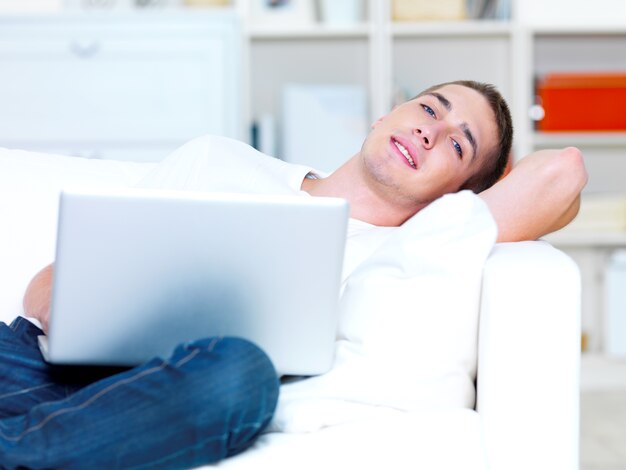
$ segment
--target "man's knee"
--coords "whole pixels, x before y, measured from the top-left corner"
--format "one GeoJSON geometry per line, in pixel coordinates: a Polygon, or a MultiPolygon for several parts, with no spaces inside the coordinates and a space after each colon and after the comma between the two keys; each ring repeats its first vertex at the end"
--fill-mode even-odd
{"type": "Polygon", "coordinates": [[[204,399],[230,413],[234,412],[248,414],[256,412],[260,416],[271,416],[276,406],[278,395],[279,381],[273,364],[265,352],[252,342],[241,338],[225,337],[223,338],[208,338],[188,343],[179,348],[172,359],[178,363],[179,367],[193,373],[189,378],[193,386],[205,392],[197,395],[200,400],[204,399]]]}
{"type": "Polygon", "coordinates": [[[223,437],[221,451],[223,456],[236,454],[248,447],[272,419],[278,399],[279,381],[272,363],[267,354],[254,344],[244,339],[227,337],[204,339],[185,344],[178,349],[171,360],[179,372],[183,372],[184,380],[177,385],[185,389],[185,408],[193,410],[194,420],[199,428],[210,430],[208,434],[220,429],[223,437]]]}
{"type": "Polygon", "coordinates": [[[225,375],[251,375],[247,379],[254,381],[263,381],[268,380],[272,382],[277,380],[276,371],[269,357],[259,346],[248,340],[236,337],[213,337],[199,340],[184,344],[174,355],[179,357],[178,361],[181,365],[188,360],[201,361],[206,361],[210,366],[222,371],[225,375]]]}

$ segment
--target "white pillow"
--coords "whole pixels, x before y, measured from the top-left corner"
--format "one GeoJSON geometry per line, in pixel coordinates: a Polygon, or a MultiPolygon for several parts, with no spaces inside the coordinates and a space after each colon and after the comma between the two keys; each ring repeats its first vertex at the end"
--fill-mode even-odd
{"type": "Polygon", "coordinates": [[[3,226],[0,235],[0,321],[8,321],[22,313],[22,296],[29,281],[38,270],[53,261],[56,237],[58,194],[63,187],[80,185],[97,187],[108,186],[132,186],[153,167],[154,163],[141,163],[122,161],[95,160],[30,152],[19,150],[0,149],[0,222],[3,226]]]}
{"type": "Polygon", "coordinates": [[[445,196],[421,211],[399,228],[364,262],[349,277],[341,301],[341,313],[335,365],[328,374],[283,386],[273,429],[287,431],[311,431],[363,413],[362,405],[386,406],[404,410],[438,407],[473,407],[475,398],[474,382],[476,371],[477,332],[482,268],[496,240],[496,225],[486,205],[480,198],[468,191],[457,194],[445,196]]]}

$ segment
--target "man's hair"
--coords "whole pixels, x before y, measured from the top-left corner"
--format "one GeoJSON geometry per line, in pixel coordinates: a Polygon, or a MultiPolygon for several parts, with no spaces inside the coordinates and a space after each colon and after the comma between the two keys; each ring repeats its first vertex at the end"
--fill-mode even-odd
{"type": "Polygon", "coordinates": [[[434,85],[423,91],[413,99],[435,91],[447,85],[458,85],[473,89],[478,92],[486,99],[494,114],[498,134],[496,147],[489,150],[485,156],[484,161],[477,172],[464,182],[461,189],[469,189],[476,193],[480,192],[490,187],[497,182],[504,173],[510,156],[513,138],[513,127],[511,115],[508,105],[498,90],[493,85],[470,80],[460,80],[434,85]]]}

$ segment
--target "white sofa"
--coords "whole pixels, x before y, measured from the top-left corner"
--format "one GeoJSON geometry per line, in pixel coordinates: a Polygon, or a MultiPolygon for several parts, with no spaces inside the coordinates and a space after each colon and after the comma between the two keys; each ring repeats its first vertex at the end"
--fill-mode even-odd
{"type": "MultiPolygon", "coordinates": [[[[569,258],[546,243],[541,241],[496,245],[484,269],[479,325],[476,409],[434,409],[411,412],[374,412],[362,417],[307,433],[265,433],[247,452],[212,466],[220,469],[389,468],[528,470],[574,470],[578,468],[580,312],[580,286],[578,269],[569,258]]],[[[21,312],[21,296],[28,282],[37,270],[53,260],[58,192],[67,185],[122,186],[132,185],[150,169],[153,164],[81,159],[0,149],[0,219],[2,223],[0,242],[0,320],[9,321],[21,312]]]]}

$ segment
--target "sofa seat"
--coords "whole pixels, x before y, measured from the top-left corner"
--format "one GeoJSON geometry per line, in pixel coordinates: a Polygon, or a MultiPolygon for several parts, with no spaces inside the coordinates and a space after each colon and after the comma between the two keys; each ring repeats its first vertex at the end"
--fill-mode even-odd
{"type": "Polygon", "coordinates": [[[475,411],[465,409],[431,410],[404,412],[381,408],[373,416],[307,433],[264,433],[252,447],[243,453],[214,465],[202,467],[224,470],[263,469],[394,469],[413,468],[451,470],[475,470],[487,468],[485,456],[481,418],[475,411]]]}

